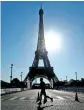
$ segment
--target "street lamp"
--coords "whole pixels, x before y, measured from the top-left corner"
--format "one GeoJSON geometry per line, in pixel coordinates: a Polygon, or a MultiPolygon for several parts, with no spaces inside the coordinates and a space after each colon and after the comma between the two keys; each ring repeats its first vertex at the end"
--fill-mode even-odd
{"type": "MultiPolygon", "coordinates": [[[[77,72],[75,72],[76,76],[76,84],[77,84],[77,72]]],[[[76,85],[76,86],[77,86],[77,85],[76,85]]]]}
{"type": "Polygon", "coordinates": [[[21,75],[21,83],[22,81],[22,73],[23,73],[22,71],[20,77],[21,75]]]}
{"type": "Polygon", "coordinates": [[[11,71],[10,82],[12,81],[12,72],[13,64],[11,64],[11,71]]]}
{"type": "Polygon", "coordinates": [[[67,75],[66,77],[66,83],[67,81],[67,75]]]}

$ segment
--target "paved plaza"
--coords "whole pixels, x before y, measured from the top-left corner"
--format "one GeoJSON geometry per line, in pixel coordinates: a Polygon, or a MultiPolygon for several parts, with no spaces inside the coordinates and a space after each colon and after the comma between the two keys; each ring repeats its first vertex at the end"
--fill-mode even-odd
{"type": "Polygon", "coordinates": [[[43,104],[39,107],[36,102],[38,91],[41,91],[37,89],[38,90],[29,90],[21,92],[10,94],[5,95],[1,96],[1,110],[84,110],[84,94],[80,93],[78,94],[79,102],[73,101],[75,100],[74,96],[75,98],[75,93],[70,92],[66,92],[54,90],[46,90],[47,94],[52,97],[53,97],[53,101],[52,103],[49,99],[46,104],[43,104]]]}

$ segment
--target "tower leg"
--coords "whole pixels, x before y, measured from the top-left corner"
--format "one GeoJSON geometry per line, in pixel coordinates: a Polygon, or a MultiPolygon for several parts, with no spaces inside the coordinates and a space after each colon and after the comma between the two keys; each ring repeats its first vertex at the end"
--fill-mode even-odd
{"type": "Polygon", "coordinates": [[[52,90],[53,88],[53,80],[51,78],[50,82],[52,90]]]}
{"type": "Polygon", "coordinates": [[[27,88],[30,89],[31,88],[30,81],[31,80],[27,79],[27,88]]]}

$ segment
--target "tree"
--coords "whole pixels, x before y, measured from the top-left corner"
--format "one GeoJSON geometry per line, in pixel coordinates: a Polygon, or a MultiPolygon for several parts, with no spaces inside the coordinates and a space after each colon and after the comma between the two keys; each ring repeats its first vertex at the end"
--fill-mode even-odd
{"type": "Polygon", "coordinates": [[[14,78],[11,82],[12,87],[20,87],[20,82],[18,78],[14,78]]]}

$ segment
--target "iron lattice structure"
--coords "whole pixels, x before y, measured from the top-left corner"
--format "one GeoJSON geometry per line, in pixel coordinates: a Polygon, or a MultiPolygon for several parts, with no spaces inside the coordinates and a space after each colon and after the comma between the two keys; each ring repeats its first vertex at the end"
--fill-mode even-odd
{"type": "Polygon", "coordinates": [[[35,57],[33,62],[32,67],[29,68],[29,72],[25,78],[24,81],[28,80],[27,79],[27,78],[31,80],[32,82],[36,77],[40,76],[43,77],[41,76],[46,77],[50,82],[51,78],[55,84],[56,81],[58,81],[58,79],[53,70],[53,67],[51,67],[50,62],[47,55],[48,53],[46,50],[45,44],[44,33],[43,17],[43,12],[44,14],[42,7],[39,11],[39,30],[38,35],[37,50],[35,52],[35,57]],[[39,60],[43,60],[44,66],[45,67],[38,67],[39,61],[39,60]]]}

